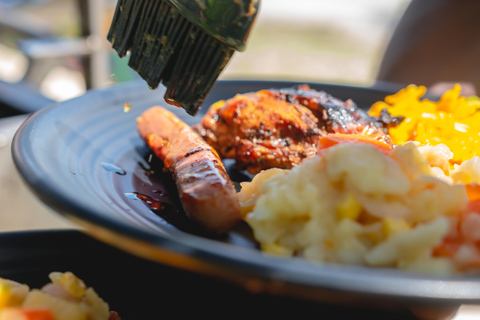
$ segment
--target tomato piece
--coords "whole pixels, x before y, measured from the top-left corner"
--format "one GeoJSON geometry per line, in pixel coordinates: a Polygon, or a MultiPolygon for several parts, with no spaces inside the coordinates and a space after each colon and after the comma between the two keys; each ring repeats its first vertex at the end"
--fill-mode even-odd
{"type": "Polygon", "coordinates": [[[50,309],[38,309],[36,310],[24,310],[24,314],[25,314],[28,320],[54,320],[54,317],[50,309]]]}
{"type": "Polygon", "coordinates": [[[467,214],[472,212],[479,213],[480,213],[480,199],[471,201],[468,202],[466,210],[467,214]]]}
{"type": "Polygon", "coordinates": [[[472,184],[467,184],[465,185],[468,197],[472,201],[480,200],[480,185],[475,183],[470,183],[472,184]]]}
{"type": "Polygon", "coordinates": [[[455,229],[443,239],[442,243],[433,249],[433,255],[439,257],[446,257],[450,258],[454,256],[460,247],[464,244],[468,243],[472,244],[476,247],[477,255],[479,257],[472,257],[471,262],[469,262],[469,266],[475,266],[480,264],[480,242],[472,242],[472,238],[470,233],[472,231],[461,226],[470,215],[480,215],[480,200],[469,201],[465,211],[464,210],[458,214],[458,219],[455,223],[455,229]]]}
{"type": "Polygon", "coordinates": [[[438,257],[445,257],[449,258],[453,257],[459,248],[463,243],[463,239],[459,236],[446,236],[448,237],[444,238],[441,244],[433,249],[433,256],[438,257]]]}
{"type": "Polygon", "coordinates": [[[319,140],[318,150],[323,150],[331,147],[338,144],[343,143],[360,143],[372,145],[379,149],[383,154],[389,155],[392,150],[392,146],[386,143],[368,136],[360,134],[351,134],[333,133],[326,136],[321,137],[319,140]]]}
{"type": "Polygon", "coordinates": [[[9,307],[4,309],[0,313],[0,320],[55,320],[52,311],[48,309],[25,309],[9,307]]]}

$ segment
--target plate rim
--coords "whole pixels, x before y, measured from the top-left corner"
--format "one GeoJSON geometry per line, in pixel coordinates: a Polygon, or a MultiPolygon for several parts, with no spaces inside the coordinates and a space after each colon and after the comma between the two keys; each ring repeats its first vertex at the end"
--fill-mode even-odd
{"type": "MultiPolygon", "coordinates": [[[[295,258],[285,263],[285,259],[265,255],[250,249],[238,247],[234,250],[228,250],[230,245],[178,231],[180,238],[172,239],[148,232],[143,233],[129,228],[122,223],[109,219],[104,219],[92,213],[83,204],[71,203],[67,208],[63,202],[71,199],[63,199],[53,187],[45,183],[45,178],[31,168],[35,167],[34,155],[25,156],[27,146],[22,145],[21,141],[34,134],[38,123],[55,110],[86,99],[97,99],[108,93],[120,94],[138,88],[143,89],[144,85],[143,81],[139,80],[116,85],[106,88],[92,90],[80,97],[48,106],[29,116],[16,132],[12,142],[12,154],[15,165],[21,176],[33,193],[49,206],[59,213],[75,221],[91,230],[97,227],[96,231],[88,234],[110,244],[113,236],[117,241],[125,237],[129,239],[147,243],[155,248],[185,255],[190,255],[199,260],[208,264],[217,264],[229,268],[234,273],[244,273],[247,278],[264,281],[266,290],[273,283],[283,282],[287,289],[296,286],[306,288],[347,292],[361,294],[379,295],[386,299],[418,299],[431,302],[445,302],[480,301],[480,281],[472,282],[470,277],[427,277],[396,270],[379,270],[374,268],[333,265],[324,265],[321,269],[313,263],[295,258]],[[377,287],[368,289],[361,288],[362,281],[354,289],[351,282],[346,286],[333,281],[347,278],[355,283],[355,277],[349,277],[343,271],[347,269],[367,276],[372,280],[379,280],[384,285],[398,285],[399,280],[416,286],[416,290],[381,290],[377,287]],[[463,287],[463,297],[454,297],[451,292],[441,290],[446,285],[453,289],[463,287]],[[260,257],[261,263],[254,259],[245,262],[245,257],[260,257]],[[274,268],[282,260],[282,269],[274,268]],[[206,243],[209,245],[209,250],[200,247],[206,243]],[[330,280],[324,278],[318,279],[318,275],[322,277],[330,276],[330,280]],[[423,281],[423,285],[419,286],[418,281],[423,281]],[[307,278],[316,275],[317,278],[307,278]],[[396,277],[392,282],[392,276],[396,277]]],[[[231,80],[218,80],[219,86],[240,83],[259,84],[263,83],[292,84],[308,83],[328,87],[356,88],[362,90],[375,90],[390,91],[401,86],[396,84],[382,84],[368,87],[332,84],[307,81],[257,80],[231,80]]],[[[157,262],[164,262],[161,257],[157,262]]]]}

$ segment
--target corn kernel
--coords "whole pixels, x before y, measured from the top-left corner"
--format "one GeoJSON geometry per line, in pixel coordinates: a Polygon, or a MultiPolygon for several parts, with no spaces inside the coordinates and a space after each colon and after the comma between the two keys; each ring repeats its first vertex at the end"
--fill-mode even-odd
{"type": "Polygon", "coordinates": [[[336,210],[337,216],[339,220],[347,218],[350,219],[355,220],[359,217],[361,212],[362,212],[362,208],[361,204],[357,201],[353,194],[350,193],[349,192],[341,203],[337,205],[336,210]]]}
{"type": "Polygon", "coordinates": [[[387,217],[383,219],[382,230],[383,235],[386,237],[396,233],[410,230],[410,225],[403,219],[387,217]]]}
{"type": "Polygon", "coordinates": [[[9,306],[10,291],[10,287],[6,284],[2,284],[1,286],[0,284],[0,310],[4,308],[9,306]]]}
{"type": "Polygon", "coordinates": [[[267,244],[262,244],[261,248],[263,252],[279,256],[289,257],[293,255],[293,250],[292,250],[278,244],[265,243],[267,244]]]}

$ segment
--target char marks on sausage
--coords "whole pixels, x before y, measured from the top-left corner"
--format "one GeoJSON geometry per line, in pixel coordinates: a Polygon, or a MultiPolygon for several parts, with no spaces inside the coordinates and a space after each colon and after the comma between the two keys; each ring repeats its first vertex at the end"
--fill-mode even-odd
{"type": "Polygon", "coordinates": [[[235,188],[224,167],[221,159],[214,148],[209,145],[190,127],[169,111],[161,107],[153,107],[144,112],[137,120],[137,127],[141,136],[153,151],[173,174],[182,205],[187,216],[209,232],[219,234],[229,230],[242,219],[235,188]]]}

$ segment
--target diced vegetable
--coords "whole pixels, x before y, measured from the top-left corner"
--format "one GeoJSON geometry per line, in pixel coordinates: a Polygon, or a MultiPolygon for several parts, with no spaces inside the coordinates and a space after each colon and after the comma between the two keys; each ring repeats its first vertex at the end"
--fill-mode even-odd
{"type": "Polygon", "coordinates": [[[421,99],[426,92],[426,87],[410,85],[393,95],[388,96],[382,101],[375,103],[368,112],[371,116],[379,116],[384,108],[393,116],[402,116],[406,118],[397,126],[388,130],[393,143],[401,145],[408,141],[416,141],[424,145],[446,144],[455,156],[451,160],[452,165],[459,164],[468,159],[480,154],[479,144],[480,140],[478,133],[480,129],[480,98],[474,96],[470,97],[461,96],[461,86],[457,84],[450,90],[445,92],[438,102],[431,101],[427,99],[421,99]]]}
{"type": "Polygon", "coordinates": [[[392,148],[389,144],[365,135],[355,134],[348,134],[334,133],[320,138],[318,148],[320,150],[329,148],[340,143],[360,143],[369,144],[374,146],[387,155],[391,152],[392,148]]]}
{"type": "Polygon", "coordinates": [[[25,309],[10,307],[0,310],[0,320],[55,320],[55,319],[50,309],[25,309]]]}
{"type": "Polygon", "coordinates": [[[61,286],[73,297],[78,298],[82,298],[85,294],[87,288],[84,282],[78,278],[71,272],[67,272],[63,273],[59,272],[52,272],[49,276],[53,283],[61,286]]]}
{"type": "Polygon", "coordinates": [[[87,312],[81,304],[74,302],[67,301],[63,299],[51,296],[37,289],[33,289],[28,295],[23,304],[23,307],[28,309],[31,308],[47,308],[51,309],[56,319],[75,320],[87,320],[87,312]]]}
{"type": "Polygon", "coordinates": [[[407,231],[411,229],[410,225],[403,219],[398,219],[390,217],[387,217],[383,219],[382,227],[382,231],[384,236],[387,237],[393,234],[403,231],[407,231]]]}
{"type": "Polygon", "coordinates": [[[0,310],[7,307],[11,307],[20,306],[24,300],[30,289],[27,285],[25,285],[9,280],[0,278],[0,310]]]}
{"type": "Polygon", "coordinates": [[[339,205],[338,204],[336,209],[337,213],[337,217],[340,219],[348,218],[349,219],[355,220],[360,216],[362,209],[362,208],[361,204],[357,201],[352,193],[348,193],[345,197],[345,198],[339,205]]]}

